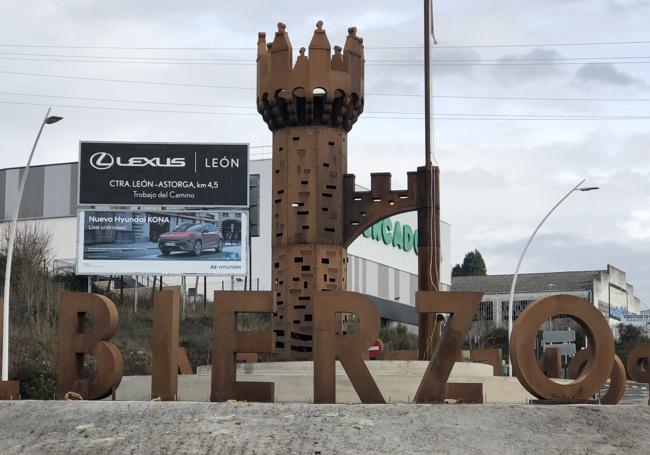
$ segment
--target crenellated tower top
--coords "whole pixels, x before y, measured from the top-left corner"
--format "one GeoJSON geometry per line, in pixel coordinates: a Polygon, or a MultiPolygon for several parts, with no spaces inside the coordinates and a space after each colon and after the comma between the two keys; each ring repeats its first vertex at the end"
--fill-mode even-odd
{"type": "Polygon", "coordinates": [[[363,110],[364,102],[364,60],[363,39],[357,36],[355,27],[349,27],[344,49],[334,45],[334,55],[323,25],[323,21],[319,21],[309,46],[309,53],[305,56],[305,47],[301,48],[294,66],[292,47],[284,24],[280,22],[272,43],[266,44],[266,33],[260,31],[258,41],[257,70],[257,109],[272,131],[292,126],[327,126],[339,128],[349,132],[363,110]]]}

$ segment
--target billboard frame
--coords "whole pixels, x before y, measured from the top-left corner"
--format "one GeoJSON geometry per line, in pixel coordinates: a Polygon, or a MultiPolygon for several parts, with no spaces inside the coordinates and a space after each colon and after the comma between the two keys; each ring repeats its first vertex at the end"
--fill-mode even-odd
{"type": "Polygon", "coordinates": [[[77,192],[77,201],[78,210],[100,208],[117,207],[140,208],[154,208],[180,210],[188,208],[197,209],[206,209],[221,208],[237,210],[249,209],[250,205],[250,143],[239,142],[176,142],[154,141],[139,142],[135,141],[109,141],[87,140],[79,140],[78,153],[77,192]],[[157,205],[153,204],[125,205],[95,204],[81,203],[81,193],[80,189],[81,177],[81,148],[83,143],[118,144],[138,144],[190,146],[192,145],[223,146],[246,146],[246,164],[247,168],[246,185],[246,205],[198,205],[194,204],[190,205],[185,204],[181,205],[157,205]]]}
{"type": "MultiPolygon", "coordinates": [[[[239,262],[241,266],[240,270],[235,272],[231,271],[215,272],[202,272],[192,273],[172,271],[166,271],[152,272],[139,270],[125,271],[97,270],[97,273],[87,270],[80,271],[80,264],[83,260],[84,250],[84,237],[83,232],[84,223],[81,217],[82,213],[87,212],[96,212],[141,211],[133,209],[82,208],[77,209],[76,242],[75,274],[79,276],[101,276],[108,275],[141,276],[198,276],[223,277],[248,276],[248,266],[250,261],[247,238],[249,234],[248,220],[249,216],[248,210],[241,209],[221,208],[206,210],[184,211],[190,213],[229,211],[241,212],[245,218],[241,223],[241,242],[240,246],[242,259],[239,262]]],[[[145,212],[159,212],[163,214],[171,215],[164,211],[151,209],[151,210],[144,209],[145,212]]],[[[116,263],[121,262],[118,260],[109,260],[116,263]]],[[[180,214],[184,210],[177,210],[180,214]]]]}

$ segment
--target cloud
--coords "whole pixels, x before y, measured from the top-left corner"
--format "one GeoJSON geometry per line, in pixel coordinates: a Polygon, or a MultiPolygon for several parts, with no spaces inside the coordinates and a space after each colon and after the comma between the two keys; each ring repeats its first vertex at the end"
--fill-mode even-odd
{"type": "Polygon", "coordinates": [[[587,64],[580,67],[576,72],[574,80],[579,83],[598,83],[621,86],[630,86],[645,87],[647,84],[641,79],[630,75],[619,70],[612,64],[587,64]]]}

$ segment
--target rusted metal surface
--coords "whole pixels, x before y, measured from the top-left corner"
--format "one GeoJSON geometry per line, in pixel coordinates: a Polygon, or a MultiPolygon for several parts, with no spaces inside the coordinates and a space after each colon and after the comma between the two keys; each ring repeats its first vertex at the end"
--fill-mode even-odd
{"type": "Polygon", "coordinates": [[[349,174],[344,177],[344,231],[343,240],[346,247],[367,229],[382,220],[393,215],[415,210],[418,208],[418,192],[417,192],[419,177],[417,172],[409,172],[407,179],[407,190],[396,190],[391,188],[391,173],[371,173],[371,190],[363,191],[356,191],[356,178],[355,174],[349,174]]]}
{"type": "Polygon", "coordinates": [[[511,336],[510,346],[513,371],[520,382],[532,395],[544,400],[588,399],[597,393],[610,375],[614,358],[614,341],[607,321],[599,310],[588,302],[575,296],[565,295],[554,295],[537,301],[527,307],[518,317],[511,336]],[[534,354],[534,348],[539,327],[551,317],[560,314],[569,315],[582,325],[586,333],[590,348],[588,362],[584,371],[574,382],[567,384],[559,384],[546,377],[539,367],[534,354]]]}
{"type": "MultiPolygon", "coordinates": [[[[471,325],[472,321],[480,303],[483,293],[469,292],[447,292],[419,291],[416,295],[416,312],[421,313],[449,313],[450,316],[436,345],[424,375],[415,396],[415,401],[419,403],[443,403],[448,389],[448,379],[467,331],[471,325]]],[[[452,386],[455,394],[465,402],[469,402],[471,398],[480,395],[477,391],[483,384],[457,384],[452,386]]],[[[482,401],[482,388],[480,394],[482,401]]]]}
{"type": "MultiPolygon", "coordinates": [[[[624,396],[626,384],[626,373],[624,365],[619,357],[615,354],[614,362],[610,376],[610,381],[609,388],[606,394],[601,397],[600,402],[603,404],[617,404],[624,396]]],[[[578,352],[571,360],[567,368],[567,379],[577,379],[583,372],[589,358],[589,348],[585,348],[578,352]]]]}
{"type": "Polygon", "coordinates": [[[152,342],[151,391],[151,398],[158,398],[162,401],[176,401],[178,397],[179,341],[179,319],[180,295],[176,290],[154,292],[152,342]]]}
{"type": "Polygon", "coordinates": [[[314,301],[314,403],[336,403],[336,360],[339,359],[362,403],[386,403],[362,357],[378,338],[380,320],[378,312],[373,302],[366,295],[342,291],[318,292],[314,301]],[[360,322],[355,333],[345,335],[337,331],[337,313],[354,313],[360,322]]]}
{"type": "Polygon", "coordinates": [[[550,347],[545,349],[544,349],[543,353],[538,362],[539,367],[545,376],[549,378],[562,378],[562,362],[561,353],[559,349],[550,347]]]}
{"type": "Polygon", "coordinates": [[[257,353],[237,353],[237,355],[236,359],[237,363],[255,363],[259,360],[258,359],[257,353]]]}
{"type": "MultiPolygon", "coordinates": [[[[439,291],[440,275],[440,196],[439,167],[424,166],[418,168],[418,281],[418,290],[423,291],[439,291]]],[[[429,360],[435,347],[435,337],[432,333],[436,324],[435,314],[419,314],[418,319],[419,324],[418,335],[418,349],[421,360],[429,360]]]]}
{"type": "Polygon", "coordinates": [[[460,404],[481,404],[484,402],[483,389],[483,383],[447,383],[445,390],[445,400],[453,400],[460,404]]]}
{"type": "Polygon", "coordinates": [[[347,171],[347,133],[363,111],[364,97],[364,55],[362,39],[357,36],[355,28],[350,27],[344,48],[335,47],[333,53],[322,23],[318,22],[307,55],[303,47],[294,66],[291,45],[284,24],[279,24],[273,42],[267,45],[265,33],[259,33],[257,68],[257,108],[273,134],[273,166],[272,251],[274,295],[277,310],[273,324],[277,339],[276,343],[277,357],[284,359],[310,359],[312,354],[313,320],[313,301],[315,292],[322,290],[345,290],[347,255],[343,240],[344,231],[343,212],[343,178],[347,171]]]}
{"type": "Polygon", "coordinates": [[[625,394],[626,384],[626,371],[622,361],[616,354],[614,357],[614,362],[610,376],[610,384],[607,393],[601,397],[601,403],[604,404],[611,405],[618,404],[625,394]]]}
{"type": "Polygon", "coordinates": [[[213,348],[212,358],[211,401],[220,402],[231,400],[266,402],[274,402],[274,383],[262,382],[236,382],[236,360],[238,352],[251,353],[267,352],[272,354],[275,343],[275,334],[271,331],[237,331],[237,313],[272,313],[274,309],[272,292],[260,291],[215,291],[214,296],[213,348]]]}
{"type": "Polygon", "coordinates": [[[86,293],[62,292],[59,304],[59,338],[57,372],[57,398],[62,400],[67,392],[76,392],[86,400],[100,399],[110,396],[113,389],[120,384],[123,373],[123,358],[118,349],[109,341],[116,331],[118,322],[118,312],[112,301],[104,296],[86,293]],[[87,378],[84,365],[87,356],[93,356],[95,363],[94,371],[87,378]]]}
{"type": "Polygon", "coordinates": [[[398,360],[405,361],[413,361],[418,360],[418,354],[417,350],[395,350],[391,351],[385,351],[383,355],[383,359],[381,360],[388,361],[398,360]]]}
{"type": "Polygon", "coordinates": [[[502,349],[498,348],[493,348],[491,349],[476,349],[470,351],[470,360],[473,362],[483,363],[491,365],[493,368],[493,376],[502,376],[502,349]]]}
{"type": "Polygon", "coordinates": [[[20,398],[19,391],[19,381],[0,381],[0,401],[11,400],[17,400],[20,398]]]}
{"type": "Polygon", "coordinates": [[[577,354],[570,360],[567,369],[567,379],[577,379],[583,371],[589,359],[590,354],[587,347],[575,353],[577,354]]]}
{"type": "MultiPolygon", "coordinates": [[[[257,59],[257,109],[273,134],[272,229],[273,297],[277,308],[272,327],[276,335],[276,357],[282,359],[311,359],[313,343],[313,301],[316,292],[324,290],[346,290],[347,246],[367,228],[376,222],[395,214],[413,210],[421,206],[432,207],[430,185],[425,190],[418,186],[418,181],[431,184],[433,169],[429,166],[408,174],[408,188],[404,190],[391,190],[390,173],[372,174],[371,190],[356,192],[354,175],[347,175],[347,134],[364,110],[364,49],[362,40],[354,27],[349,28],[344,48],[335,46],[333,55],[322,21],[318,21],[307,53],[302,47],[294,65],[293,51],[285,25],[280,23],[272,42],[267,44],[265,33],[259,33],[257,59]]],[[[431,248],[440,244],[424,240],[420,257],[431,258],[431,248]]],[[[425,323],[434,316],[426,316],[422,330],[429,334],[431,328],[425,323]]],[[[437,248],[433,255],[438,261],[439,253],[437,248]]],[[[433,267],[434,281],[438,267],[433,267]]]]}
{"type": "Polygon", "coordinates": [[[641,343],[632,349],[628,354],[626,365],[627,367],[627,372],[630,378],[634,381],[642,383],[650,384],[650,343],[641,343]]]}
{"type": "MultiPolygon", "coordinates": [[[[626,365],[627,367],[627,372],[631,379],[637,382],[649,384],[650,387],[650,343],[642,343],[634,348],[629,352],[626,365]]],[[[650,405],[650,395],[648,401],[648,405],[650,405]]]]}
{"type": "Polygon", "coordinates": [[[192,366],[186,351],[184,347],[179,346],[177,347],[178,365],[178,374],[185,375],[192,375],[193,373],[192,366]]]}

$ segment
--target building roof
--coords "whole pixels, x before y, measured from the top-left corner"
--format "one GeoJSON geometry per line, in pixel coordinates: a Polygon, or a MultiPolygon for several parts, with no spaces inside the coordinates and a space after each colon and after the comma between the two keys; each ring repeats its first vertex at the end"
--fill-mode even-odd
{"type": "MultiPolygon", "coordinates": [[[[568,291],[591,290],[593,286],[593,280],[599,277],[601,271],[571,271],[567,272],[532,273],[519,274],[516,287],[516,293],[554,291],[568,291]]],[[[451,290],[457,292],[483,292],[487,294],[494,294],[509,293],[512,282],[513,275],[488,275],[481,276],[452,277],[452,285],[451,290]]]]}

